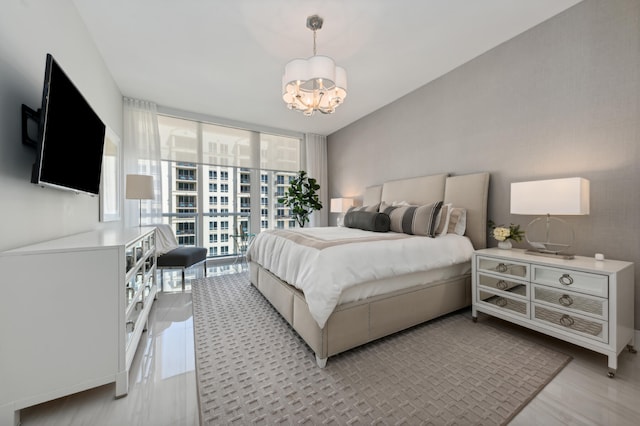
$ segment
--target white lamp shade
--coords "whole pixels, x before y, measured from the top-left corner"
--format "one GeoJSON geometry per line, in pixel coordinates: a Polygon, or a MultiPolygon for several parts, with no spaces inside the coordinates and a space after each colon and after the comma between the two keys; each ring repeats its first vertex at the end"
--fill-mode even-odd
{"type": "Polygon", "coordinates": [[[331,201],[330,211],[333,213],[344,213],[348,211],[348,209],[354,205],[354,200],[350,198],[332,198],[331,201]]]}
{"type": "Polygon", "coordinates": [[[511,214],[532,215],[588,215],[590,206],[589,199],[589,180],[582,178],[568,178],[523,182],[511,183],[511,201],[510,210],[511,214]]]}
{"type": "Polygon", "coordinates": [[[147,199],[154,199],[153,176],[145,175],[130,174],[126,176],[126,199],[136,199],[140,200],[147,199]]]}

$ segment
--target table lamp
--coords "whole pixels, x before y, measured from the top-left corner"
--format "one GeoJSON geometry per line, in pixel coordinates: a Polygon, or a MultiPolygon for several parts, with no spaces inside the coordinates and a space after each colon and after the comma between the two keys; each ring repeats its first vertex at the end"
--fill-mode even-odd
{"type": "Polygon", "coordinates": [[[575,177],[568,178],[511,183],[511,194],[510,213],[521,215],[545,215],[535,219],[529,223],[525,231],[525,238],[532,248],[526,253],[566,259],[571,259],[575,256],[567,252],[573,243],[575,234],[572,227],[562,219],[554,217],[558,215],[589,215],[589,181],[583,178],[575,177]]]}
{"type": "Polygon", "coordinates": [[[343,226],[344,215],[354,204],[354,200],[351,198],[331,198],[330,213],[339,213],[337,221],[337,226],[343,226]]]}

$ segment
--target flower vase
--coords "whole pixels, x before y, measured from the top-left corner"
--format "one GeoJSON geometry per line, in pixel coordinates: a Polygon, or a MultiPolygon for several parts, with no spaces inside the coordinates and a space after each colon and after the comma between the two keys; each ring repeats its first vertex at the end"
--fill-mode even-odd
{"type": "Polygon", "coordinates": [[[498,244],[498,248],[506,250],[508,250],[512,248],[512,244],[510,240],[505,240],[503,241],[499,241],[498,244]]]}

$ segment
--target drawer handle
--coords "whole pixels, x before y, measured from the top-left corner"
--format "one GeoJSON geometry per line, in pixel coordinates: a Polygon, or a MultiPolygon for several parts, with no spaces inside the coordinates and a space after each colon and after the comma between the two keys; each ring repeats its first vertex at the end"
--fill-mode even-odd
{"type": "Polygon", "coordinates": [[[507,282],[503,280],[499,280],[496,284],[496,287],[501,290],[506,290],[509,286],[507,282]]]}
{"type": "Polygon", "coordinates": [[[565,315],[562,316],[559,321],[560,324],[566,327],[571,327],[574,323],[575,321],[570,316],[565,314],[565,315]]]}
{"type": "Polygon", "coordinates": [[[504,297],[498,297],[496,300],[496,305],[500,307],[504,307],[506,306],[508,302],[507,301],[504,297]]]}
{"type": "Polygon", "coordinates": [[[565,273],[559,279],[560,284],[567,286],[573,284],[574,280],[569,274],[565,273]]]}
{"type": "Polygon", "coordinates": [[[572,298],[568,295],[564,294],[558,300],[560,304],[566,307],[571,306],[573,303],[574,302],[572,298]]]}
{"type": "Polygon", "coordinates": [[[133,321],[128,321],[126,324],[126,328],[127,332],[133,332],[135,328],[135,325],[133,321]]]}
{"type": "Polygon", "coordinates": [[[496,271],[503,273],[507,271],[508,269],[507,265],[506,265],[503,263],[499,263],[496,268],[496,271]]]}
{"type": "Polygon", "coordinates": [[[143,307],[143,303],[142,301],[138,301],[135,306],[136,311],[137,310],[141,310],[143,307]]]}

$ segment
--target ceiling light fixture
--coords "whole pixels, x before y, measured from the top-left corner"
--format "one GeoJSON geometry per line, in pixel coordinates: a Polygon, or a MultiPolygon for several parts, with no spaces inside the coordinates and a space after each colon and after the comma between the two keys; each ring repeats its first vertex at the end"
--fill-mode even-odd
{"type": "Polygon", "coordinates": [[[305,116],[312,116],[315,110],[325,114],[331,114],[343,102],[347,95],[347,79],[345,69],[335,65],[334,60],[326,56],[316,55],[316,32],[323,26],[323,18],[317,15],[308,16],[306,26],[313,31],[313,56],[307,59],[295,59],[287,63],[282,81],[283,99],[289,109],[301,111],[305,116]]]}

